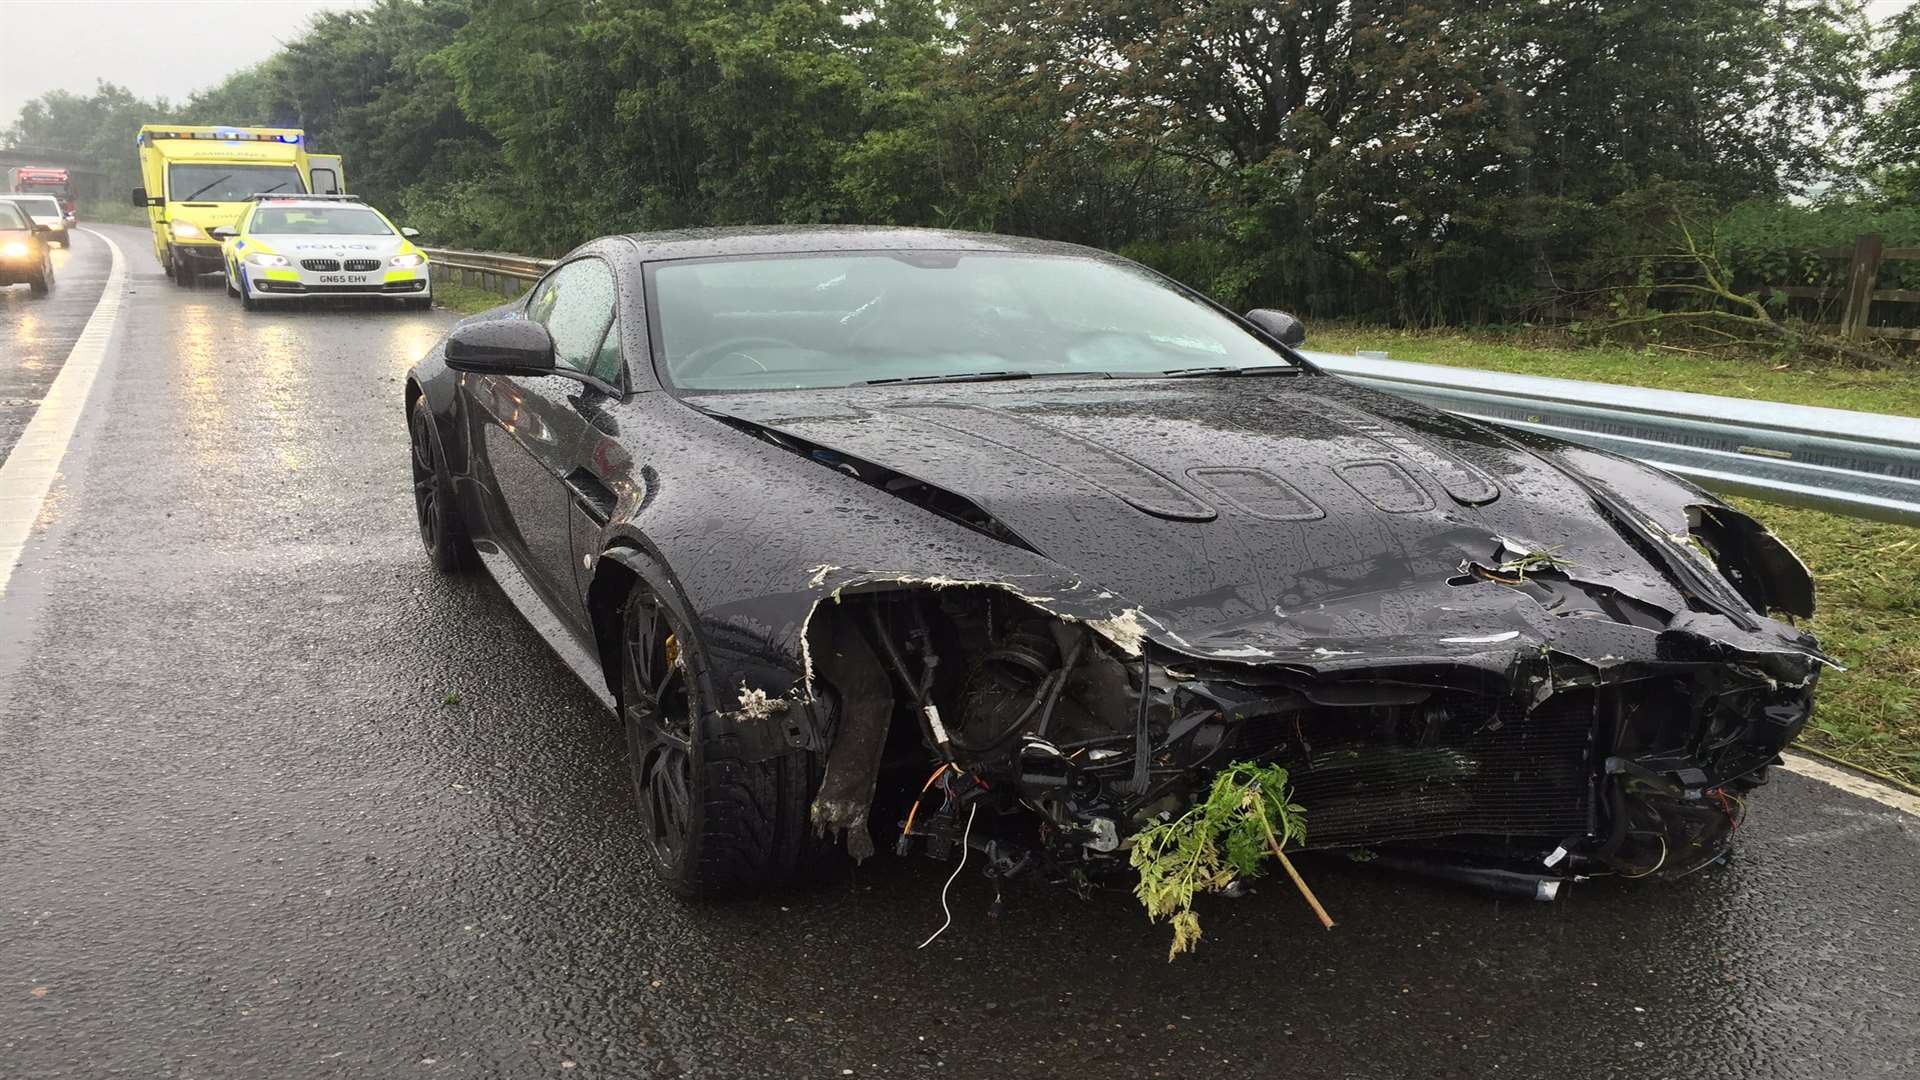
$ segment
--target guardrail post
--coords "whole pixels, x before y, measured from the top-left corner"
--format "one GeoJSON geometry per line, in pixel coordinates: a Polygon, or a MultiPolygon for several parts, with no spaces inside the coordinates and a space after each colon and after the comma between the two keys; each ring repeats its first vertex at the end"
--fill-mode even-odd
{"type": "Polygon", "coordinates": [[[1874,289],[1883,254],[1883,240],[1879,234],[1861,234],[1856,238],[1851,256],[1846,291],[1846,299],[1840,327],[1842,338],[1859,339],[1868,336],[1869,314],[1872,303],[1874,289]]]}

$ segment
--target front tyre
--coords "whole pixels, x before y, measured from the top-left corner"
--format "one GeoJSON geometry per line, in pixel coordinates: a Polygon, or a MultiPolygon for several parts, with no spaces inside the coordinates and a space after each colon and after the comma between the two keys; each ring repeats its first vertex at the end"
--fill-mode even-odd
{"type": "Polygon", "coordinates": [[[451,478],[445,464],[429,408],[423,395],[414,401],[409,413],[413,486],[421,541],[433,566],[442,573],[456,574],[467,570],[474,561],[473,548],[455,500],[451,478]]]}
{"type": "Polygon", "coordinates": [[[628,744],[630,771],[651,864],[662,883],[684,898],[711,898],[748,894],[793,880],[812,846],[808,838],[808,803],[817,784],[810,755],[799,752],[764,761],[742,761],[731,753],[726,740],[706,730],[700,661],[683,631],[688,618],[677,598],[663,598],[642,581],[634,583],[622,616],[620,712],[628,744]]]}
{"type": "Polygon", "coordinates": [[[29,282],[30,294],[43,296],[49,293],[54,283],[54,273],[50,258],[44,258],[38,276],[29,282]]]}

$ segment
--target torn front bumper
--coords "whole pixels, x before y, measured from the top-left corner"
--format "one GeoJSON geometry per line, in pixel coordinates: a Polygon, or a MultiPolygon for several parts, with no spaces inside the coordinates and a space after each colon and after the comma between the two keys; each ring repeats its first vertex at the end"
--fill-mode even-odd
{"type": "MultiPolygon", "coordinates": [[[[849,685],[847,627],[858,627],[893,676],[858,680],[885,688],[863,718],[854,707],[823,715],[813,699],[759,699],[725,719],[766,729],[774,716],[792,745],[837,751],[841,742],[870,748],[843,761],[833,753],[815,820],[827,828],[863,827],[871,777],[843,775],[872,756],[897,702],[923,726],[922,743],[998,802],[993,843],[997,869],[1078,881],[1126,864],[1125,839],[1149,822],[1182,812],[1206,791],[1215,772],[1236,761],[1285,766],[1305,814],[1307,848],[1355,851],[1397,865],[1539,896],[1580,875],[1669,876],[1699,869],[1724,853],[1744,812],[1743,797],[1807,721],[1822,657],[1765,626],[1746,632],[1718,615],[1683,613],[1659,630],[1593,617],[1550,615],[1527,593],[1477,585],[1476,628],[1388,637],[1302,635],[1293,618],[1242,624],[1188,640],[1137,614],[1094,619],[1062,611],[1057,600],[947,582],[929,590],[837,598],[813,660],[824,683],[849,685]],[[904,696],[926,686],[925,704],[904,696]]],[[[932,809],[915,834],[949,846],[957,818],[932,809]]]]}

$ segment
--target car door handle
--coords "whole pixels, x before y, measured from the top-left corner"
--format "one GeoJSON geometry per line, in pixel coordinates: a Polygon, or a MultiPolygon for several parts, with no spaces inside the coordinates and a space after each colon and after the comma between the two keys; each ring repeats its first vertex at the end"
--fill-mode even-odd
{"type": "Polygon", "coordinates": [[[614,492],[597,476],[584,467],[576,467],[565,478],[566,485],[587,511],[599,524],[605,524],[611,517],[617,504],[617,498],[614,492]]]}

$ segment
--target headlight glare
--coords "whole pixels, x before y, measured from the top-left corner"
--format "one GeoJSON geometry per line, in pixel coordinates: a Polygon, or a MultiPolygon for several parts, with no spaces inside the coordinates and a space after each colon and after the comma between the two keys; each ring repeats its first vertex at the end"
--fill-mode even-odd
{"type": "Polygon", "coordinates": [[[258,267],[285,267],[290,265],[290,261],[284,256],[261,252],[251,252],[246,255],[244,261],[250,265],[258,267]]]}
{"type": "Polygon", "coordinates": [[[425,257],[419,254],[410,254],[395,255],[390,261],[390,265],[397,268],[413,268],[422,265],[425,261],[425,257]]]}
{"type": "Polygon", "coordinates": [[[172,233],[177,238],[200,238],[205,235],[202,229],[193,223],[182,221],[174,221],[171,226],[172,233]]]}
{"type": "Polygon", "coordinates": [[[27,244],[17,241],[12,241],[0,246],[0,256],[11,258],[18,258],[27,256],[30,250],[27,244]]]}

